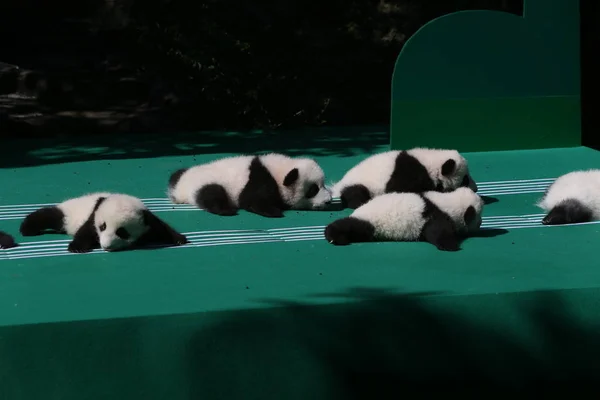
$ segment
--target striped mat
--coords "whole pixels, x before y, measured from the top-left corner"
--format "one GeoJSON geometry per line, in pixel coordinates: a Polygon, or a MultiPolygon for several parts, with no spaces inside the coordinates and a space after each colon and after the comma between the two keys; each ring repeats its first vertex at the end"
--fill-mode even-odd
{"type": "MultiPolygon", "coordinates": [[[[312,225],[310,226],[297,226],[260,229],[240,229],[193,231],[184,232],[190,241],[188,245],[171,248],[178,249],[200,247],[268,243],[323,240],[323,230],[326,225],[312,225]]],[[[65,249],[70,239],[58,240],[42,240],[36,241],[22,242],[19,247],[0,251],[0,260],[9,260],[33,258],[64,256],[81,256],[105,251],[98,249],[89,253],[79,254],[70,253],[65,249]]],[[[478,183],[479,194],[483,196],[501,196],[538,193],[542,194],[555,178],[540,178],[536,179],[494,181],[478,183]]],[[[546,226],[541,224],[544,213],[533,213],[535,214],[484,216],[483,220],[482,229],[498,229],[549,228],[558,226],[546,226]]],[[[37,204],[27,204],[5,205],[0,206],[0,220],[20,220],[40,207],[53,205],[56,203],[39,203],[37,204]]],[[[144,203],[154,212],[159,213],[184,212],[200,212],[196,207],[189,205],[173,204],[166,198],[143,198],[144,203]]],[[[334,199],[335,204],[340,199],[334,199]]],[[[594,221],[589,224],[599,223],[594,221]]]]}

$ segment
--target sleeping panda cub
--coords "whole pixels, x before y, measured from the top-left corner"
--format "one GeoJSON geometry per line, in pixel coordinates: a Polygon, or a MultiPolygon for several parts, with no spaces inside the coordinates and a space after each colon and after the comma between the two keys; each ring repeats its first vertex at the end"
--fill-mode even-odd
{"type": "Polygon", "coordinates": [[[7,249],[12,248],[17,246],[16,242],[12,236],[2,231],[0,231],[0,249],[7,249]]]}
{"type": "Polygon", "coordinates": [[[211,213],[223,216],[233,216],[241,209],[266,217],[283,217],[283,210],[288,209],[307,210],[324,208],[331,200],[331,194],[324,184],[324,173],[316,161],[309,158],[292,158],[282,154],[273,153],[259,156],[245,155],[224,158],[204,164],[177,170],[170,177],[168,187],[168,195],[173,203],[195,205],[211,213]]]}
{"type": "Polygon", "coordinates": [[[600,170],[596,169],[577,171],[568,173],[559,177],[550,185],[542,199],[537,205],[544,210],[548,213],[541,222],[545,225],[554,225],[589,222],[595,220],[600,220],[600,170]]]}
{"type": "Polygon", "coordinates": [[[390,241],[426,241],[436,246],[440,251],[459,251],[460,236],[476,231],[482,224],[483,199],[469,188],[463,187],[451,192],[441,192],[431,191],[420,194],[414,193],[389,193],[376,197],[355,210],[350,216],[334,221],[325,228],[325,238],[334,245],[345,245],[355,242],[390,241]]]}
{"type": "Polygon", "coordinates": [[[459,187],[468,187],[477,192],[477,185],[470,175],[467,161],[457,150],[421,148],[415,148],[410,150],[388,151],[371,156],[362,161],[349,170],[340,181],[333,185],[332,190],[333,197],[340,198],[344,206],[353,209],[360,207],[372,198],[386,193],[401,192],[421,193],[428,191],[451,191],[459,187]]]}
{"type": "Polygon", "coordinates": [[[68,246],[68,251],[75,253],[88,252],[99,247],[107,251],[115,251],[146,244],[163,245],[181,245],[188,242],[185,236],[177,232],[147,209],[143,202],[138,198],[124,194],[102,192],[98,192],[67,200],[55,206],[50,206],[41,208],[28,215],[23,221],[20,227],[20,231],[23,236],[33,236],[42,234],[46,231],[69,234],[74,237],[68,246]]]}

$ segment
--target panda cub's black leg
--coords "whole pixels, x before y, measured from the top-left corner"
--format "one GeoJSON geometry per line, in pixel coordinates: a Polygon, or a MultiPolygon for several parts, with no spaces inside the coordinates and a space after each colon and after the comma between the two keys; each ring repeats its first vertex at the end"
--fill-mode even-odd
{"type": "Polygon", "coordinates": [[[94,225],[94,213],[88,219],[78,230],[75,234],[72,241],[68,244],[68,251],[74,253],[84,253],[92,251],[92,250],[100,247],[99,239],[94,225]]]}
{"type": "Polygon", "coordinates": [[[453,223],[449,216],[440,212],[432,215],[424,226],[421,235],[421,239],[432,244],[442,251],[456,251],[460,250],[460,241],[453,223]]]}
{"type": "Polygon", "coordinates": [[[43,234],[46,230],[63,233],[64,231],[63,227],[64,213],[57,207],[51,206],[41,208],[26,216],[20,226],[20,231],[23,236],[34,236],[43,234]]]}
{"type": "Polygon", "coordinates": [[[591,210],[580,202],[576,200],[570,199],[562,202],[551,210],[542,220],[542,224],[547,225],[553,225],[570,224],[587,222],[591,221],[593,214],[591,210]]]}
{"type": "MultiPolygon", "coordinates": [[[[241,209],[269,218],[280,218],[284,216],[283,211],[287,207],[282,199],[278,183],[258,157],[254,157],[249,166],[249,173],[248,180],[240,193],[238,201],[241,209]]],[[[295,168],[286,174],[283,183],[284,186],[289,187],[296,184],[299,178],[299,171],[295,168]]]]}
{"type": "Polygon", "coordinates": [[[371,223],[354,217],[345,217],[330,223],[325,229],[325,237],[328,242],[334,245],[347,245],[351,243],[364,242],[369,242],[374,240],[375,228],[371,223]]]}
{"type": "Polygon", "coordinates": [[[237,214],[237,209],[232,203],[230,198],[223,186],[216,184],[208,184],[197,191],[196,198],[196,202],[199,208],[202,208],[211,213],[222,216],[232,216],[237,214]]]}
{"type": "Polygon", "coordinates": [[[187,237],[179,233],[166,223],[160,219],[148,210],[143,210],[142,214],[144,222],[149,228],[148,232],[143,237],[139,239],[137,244],[151,244],[178,245],[183,245],[188,243],[187,237]]]}
{"type": "Polygon", "coordinates": [[[365,186],[361,184],[349,186],[342,190],[340,195],[342,202],[344,206],[351,209],[355,209],[366,203],[371,199],[371,195],[369,191],[365,186]]]}
{"type": "Polygon", "coordinates": [[[12,248],[17,246],[17,245],[12,236],[4,232],[0,231],[0,249],[7,249],[12,248]]]}

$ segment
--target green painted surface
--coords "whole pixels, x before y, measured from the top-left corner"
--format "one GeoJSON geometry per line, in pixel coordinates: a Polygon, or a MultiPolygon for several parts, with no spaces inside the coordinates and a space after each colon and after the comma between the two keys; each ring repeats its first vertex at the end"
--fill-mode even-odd
{"type": "Polygon", "coordinates": [[[392,120],[402,121],[391,140],[393,148],[409,148],[423,146],[442,148],[458,148],[464,152],[487,150],[512,150],[579,146],[581,142],[580,98],[577,96],[535,98],[534,97],[470,99],[401,101],[394,103],[392,120]]]}
{"type": "MultiPolygon", "coordinates": [[[[497,228],[493,236],[467,239],[459,253],[442,253],[425,243],[382,243],[332,247],[321,236],[320,227],[350,211],[288,212],[283,219],[267,219],[245,213],[225,219],[196,210],[161,211],[157,214],[183,232],[201,232],[192,242],[205,246],[105,254],[63,255],[29,259],[48,241],[66,238],[55,234],[30,239],[19,251],[0,251],[0,312],[0,398],[7,399],[262,399],[304,399],[309,391],[313,399],[348,399],[384,388],[397,388],[402,378],[417,378],[426,372],[431,379],[456,378],[463,372],[504,385],[547,371],[558,378],[581,377],[593,370],[600,348],[591,335],[599,329],[596,308],[600,298],[600,273],[596,261],[596,239],[600,224],[548,228],[539,225],[540,211],[534,205],[550,179],[573,169],[598,166],[600,153],[584,148],[466,154],[483,194],[499,200],[485,207],[486,226],[497,228]],[[271,243],[228,244],[216,231],[250,229],[261,234],[272,228],[293,236],[302,226],[312,240],[271,243]]],[[[225,154],[212,154],[78,162],[0,170],[0,179],[14,186],[0,194],[0,227],[14,233],[20,220],[7,217],[17,205],[56,201],[84,190],[123,190],[146,199],[162,199],[169,171],[182,165],[214,159],[225,154]]],[[[357,148],[351,154],[315,156],[333,181],[368,153],[357,148]]]]}
{"type": "Polygon", "coordinates": [[[418,145],[437,147],[441,135],[452,138],[453,147],[463,150],[467,148],[479,151],[504,149],[508,146],[497,147],[503,140],[512,141],[512,131],[532,137],[517,142],[508,148],[532,148],[548,148],[565,145],[576,146],[581,144],[580,127],[574,112],[579,113],[579,104],[572,99],[580,96],[579,45],[579,0],[525,0],[523,17],[495,11],[463,11],[443,16],[427,23],[407,41],[398,58],[392,80],[391,147],[396,149],[414,146],[416,134],[415,129],[419,127],[418,145]],[[523,114],[540,121],[529,121],[539,127],[550,125],[547,120],[565,119],[560,125],[572,124],[568,131],[553,129],[549,134],[557,138],[547,142],[538,128],[528,132],[523,125],[523,114]],[[503,105],[494,112],[485,112],[485,118],[476,113],[481,108],[485,109],[496,101],[503,105]],[[565,110],[559,110],[557,115],[551,116],[560,102],[556,97],[564,99],[565,110]],[[477,140],[477,146],[469,143],[470,137],[481,136],[488,140],[477,140]],[[457,100],[465,100],[465,107],[457,107],[457,100]],[[442,111],[435,110],[432,102],[436,102],[442,111]],[[546,107],[546,114],[538,112],[546,107]],[[481,101],[484,105],[476,106],[477,101],[481,101]],[[512,105],[509,99],[515,99],[512,105]]]}

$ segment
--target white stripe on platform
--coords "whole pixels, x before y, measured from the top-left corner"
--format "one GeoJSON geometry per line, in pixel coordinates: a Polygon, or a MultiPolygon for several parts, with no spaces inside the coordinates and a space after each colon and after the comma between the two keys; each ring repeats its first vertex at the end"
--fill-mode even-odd
{"type": "MultiPolygon", "coordinates": [[[[543,193],[546,189],[556,178],[540,178],[535,179],[504,181],[495,181],[478,183],[478,193],[483,196],[495,196],[525,194],[538,193],[543,193]]],[[[0,205],[0,221],[7,220],[23,219],[27,215],[41,207],[55,205],[55,203],[38,203],[34,204],[0,205]]],[[[146,198],[142,200],[152,212],[199,211],[199,209],[193,205],[183,204],[172,204],[169,199],[165,198],[146,198]]],[[[333,199],[333,204],[340,204],[340,198],[333,199]]]]}
{"type": "MultiPolygon", "coordinates": [[[[290,242],[324,240],[323,231],[325,226],[318,225],[316,226],[305,226],[284,228],[228,230],[198,231],[185,233],[190,243],[184,246],[171,247],[171,249],[231,245],[290,242]]],[[[17,248],[0,250],[0,260],[9,260],[76,255],[68,252],[66,248],[71,239],[21,243],[17,248]]],[[[600,220],[586,223],[549,226],[540,224],[544,214],[525,214],[527,215],[493,216],[483,218],[482,229],[486,230],[493,229],[504,229],[508,230],[532,228],[556,228],[582,225],[599,224],[600,220]]],[[[98,249],[86,254],[101,253],[105,251],[98,249]]]]}

